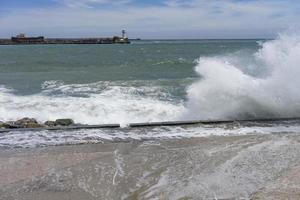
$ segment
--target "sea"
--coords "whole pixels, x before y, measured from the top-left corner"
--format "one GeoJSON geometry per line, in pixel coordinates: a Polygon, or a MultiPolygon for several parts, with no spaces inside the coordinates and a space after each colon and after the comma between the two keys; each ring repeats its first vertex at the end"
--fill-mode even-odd
{"type": "Polygon", "coordinates": [[[30,45],[0,46],[0,121],[9,121],[31,116],[41,122],[63,118],[72,118],[76,123],[90,125],[120,123],[122,128],[113,129],[38,131],[14,131],[0,133],[0,147],[11,148],[29,148],[52,145],[95,143],[111,141],[150,140],[189,137],[203,137],[227,135],[265,134],[300,131],[299,120],[268,123],[201,125],[164,127],[128,128],[128,123],[200,120],[233,120],[271,118],[300,117],[300,67],[300,34],[280,34],[276,39],[264,39],[188,40],[147,40],[133,41],[129,44],[85,45],[30,45]]]}

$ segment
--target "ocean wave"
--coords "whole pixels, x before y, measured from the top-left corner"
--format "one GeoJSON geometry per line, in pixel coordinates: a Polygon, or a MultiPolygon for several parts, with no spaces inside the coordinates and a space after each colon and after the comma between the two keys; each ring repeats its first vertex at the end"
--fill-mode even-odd
{"type": "Polygon", "coordinates": [[[258,52],[253,55],[247,55],[253,58],[252,64],[256,64],[255,68],[258,75],[263,73],[266,75],[258,77],[251,75],[243,70],[248,63],[244,61],[249,58],[241,58],[233,62],[231,57],[201,57],[194,70],[203,78],[192,85],[187,89],[187,110],[183,118],[209,119],[207,118],[220,119],[232,118],[236,119],[264,117],[291,117],[300,116],[300,91],[298,87],[300,84],[299,74],[300,76],[300,34],[295,32],[282,34],[275,40],[264,42],[258,52]]]}
{"type": "Polygon", "coordinates": [[[161,121],[167,119],[172,120],[177,118],[184,108],[183,103],[174,103],[170,98],[169,94],[164,92],[164,89],[158,86],[138,86],[124,85],[115,83],[101,82],[89,84],[63,84],[62,82],[52,81],[43,84],[43,91],[37,94],[25,96],[14,95],[12,91],[2,87],[0,94],[0,120],[5,121],[18,119],[24,117],[32,117],[42,122],[48,120],[53,120],[59,118],[72,118],[76,123],[89,124],[118,123],[125,124],[131,122],[156,121],[161,121]]]}

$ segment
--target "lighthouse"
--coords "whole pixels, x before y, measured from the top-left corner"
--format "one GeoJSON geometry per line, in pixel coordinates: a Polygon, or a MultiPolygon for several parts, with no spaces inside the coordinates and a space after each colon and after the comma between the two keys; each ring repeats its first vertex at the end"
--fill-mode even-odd
{"type": "Polygon", "coordinates": [[[123,39],[126,38],[126,32],[123,28],[122,33],[122,37],[123,39]]]}

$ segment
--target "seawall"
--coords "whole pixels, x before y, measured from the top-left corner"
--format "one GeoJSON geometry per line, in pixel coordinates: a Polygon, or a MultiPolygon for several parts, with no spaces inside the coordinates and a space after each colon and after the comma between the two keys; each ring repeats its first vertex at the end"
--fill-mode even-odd
{"type": "Polygon", "coordinates": [[[42,40],[28,40],[24,39],[20,40],[4,39],[0,39],[0,45],[24,45],[41,44],[39,45],[46,44],[129,44],[130,42],[128,38],[113,37],[111,38],[46,38],[42,40]]]}

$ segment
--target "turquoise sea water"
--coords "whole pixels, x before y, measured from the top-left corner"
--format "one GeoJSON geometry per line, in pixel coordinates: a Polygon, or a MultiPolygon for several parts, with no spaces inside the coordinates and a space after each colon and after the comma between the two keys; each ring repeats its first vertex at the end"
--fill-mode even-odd
{"type": "MultiPolygon", "coordinates": [[[[16,120],[25,117],[34,117],[41,123],[47,120],[54,120],[60,118],[71,118],[78,124],[96,124],[119,123],[125,128],[127,123],[187,120],[244,119],[255,118],[300,117],[299,62],[300,37],[293,35],[284,35],[274,40],[157,40],[135,41],[127,45],[40,45],[0,46],[0,121],[16,120]]],[[[254,124],[186,127],[160,128],[101,130],[59,131],[54,132],[42,131],[35,133],[30,131],[22,132],[14,131],[0,135],[0,146],[11,147],[30,147],[34,146],[99,142],[110,140],[153,139],[187,137],[200,137],[212,135],[233,135],[279,133],[286,132],[299,133],[299,121],[291,123],[280,122],[273,124],[254,124]]]]}
{"type": "MultiPolygon", "coordinates": [[[[58,81],[67,84],[80,84],[93,83],[101,81],[107,81],[111,82],[120,81],[124,85],[128,81],[140,81],[142,85],[144,80],[160,84],[175,85],[187,79],[194,79],[198,77],[194,70],[196,60],[202,56],[212,56],[236,53],[239,51],[253,51],[257,50],[259,46],[256,40],[172,40],[154,41],[150,40],[148,41],[136,41],[128,45],[40,45],[0,46],[0,85],[14,89],[15,94],[27,95],[41,92],[42,88],[41,85],[46,81],[58,81]]],[[[190,84],[190,80],[185,83],[190,84]]]]}

